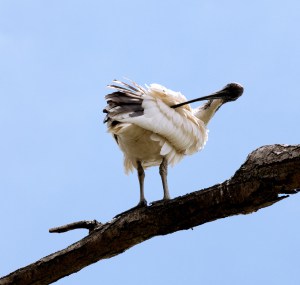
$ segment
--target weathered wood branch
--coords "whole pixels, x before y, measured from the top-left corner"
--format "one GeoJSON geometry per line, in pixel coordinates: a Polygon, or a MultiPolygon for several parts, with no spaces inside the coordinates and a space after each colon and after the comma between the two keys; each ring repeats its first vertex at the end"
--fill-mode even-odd
{"type": "Polygon", "coordinates": [[[0,279],[0,284],[48,284],[80,270],[85,267],[100,260],[112,257],[123,252],[131,247],[155,236],[168,234],[177,231],[191,228],[214,220],[239,214],[248,214],[273,204],[299,191],[300,187],[300,145],[291,146],[281,145],[272,145],[259,148],[250,154],[246,161],[234,175],[233,177],[220,184],[173,199],[165,203],[159,203],[127,213],[107,223],[99,225],[95,221],[88,236],[66,248],[41,259],[0,279]]]}
{"type": "Polygon", "coordinates": [[[76,229],[88,229],[89,231],[90,232],[94,230],[98,227],[102,226],[102,223],[101,223],[96,220],[89,221],[83,220],[85,221],[80,221],[57,227],[49,229],[49,232],[52,233],[61,233],[76,229]]]}

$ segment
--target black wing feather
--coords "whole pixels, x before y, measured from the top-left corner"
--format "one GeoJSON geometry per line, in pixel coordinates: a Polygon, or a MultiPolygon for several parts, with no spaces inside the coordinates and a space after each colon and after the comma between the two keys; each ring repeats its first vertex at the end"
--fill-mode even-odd
{"type": "Polygon", "coordinates": [[[144,93],[145,95],[145,90],[134,82],[132,82],[134,86],[128,84],[117,80],[114,80],[115,83],[120,84],[118,85],[108,85],[108,87],[116,90],[116,91],[105,96],[108,105],[104,108],[103,112],[107,114],[104,120],[104,123],[108,123],[108,127],[113,126],[119,123],[118,119],[123,118],[130,117],[134,117],[143,115],[144,110],[142,106],[143,98],[144,93]],[[120,87],[119,85],[124,85],[120,87]]]}

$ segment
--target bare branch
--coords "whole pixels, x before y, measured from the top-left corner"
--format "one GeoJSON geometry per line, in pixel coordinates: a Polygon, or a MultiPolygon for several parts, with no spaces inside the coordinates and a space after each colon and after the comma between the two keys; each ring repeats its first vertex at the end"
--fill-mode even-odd
{"type": "MultiPolygon", "coordinates": [[[[222,218],[240,214],[248,214],[273,204],[299,191],[300,187],[300,145],[291,146],[283,145],[272,145],[262,147],[256,150],[249,155],[246,161],[234,175],[233,177],[220,184],[173,199],[167,202],[157,203],[151,206],[138,209],[127,213],[103,225],[96,224],[93,231],[86,237],[67,248],[43,258],[0,279],[0,285],[9,284],[48,284],[78,271],[87,266],[100,260],[112,257],[123,252],[131,247],[155,236],[164,235],[193,227],[222,218]]],[[[53,229],[57,232],[63,228],[67,230],[78,228],[78,223],[69,225],[53,229]]],[[[88,229],[89,222],[85,222],[88,229]]]]}
{"type": "Polygon", "coordinates": [[[89,231],[90,232],[94,230],[96,228],[101,226],[103,224],[95,220],[89,221],[83,220],[85,221],[80,221],[57,227],[53,228],[50,228],[49,231],[51,233],[61,233],[76,229],[88,229],[89,231]]]}

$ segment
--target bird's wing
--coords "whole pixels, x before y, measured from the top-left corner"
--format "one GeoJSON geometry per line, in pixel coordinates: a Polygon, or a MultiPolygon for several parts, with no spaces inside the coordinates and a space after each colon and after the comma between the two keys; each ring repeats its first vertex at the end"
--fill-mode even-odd
{"type": "Polygon", "coordinates": [[[139,116],[143,115],[143,106],[142,108],[143,97],[146,92],[142,87],[133,82],[132,81],[133,86],[128,84],[117,80],[112,81],[117,84],[107,85],[116,91],[105,96],[108,105],[104,108],[103,112],[107,114],[104,120],[104,123],[108,122],[108,126],[114,125],[118,124],[121,120],[132,117],[139,116]]]}
{"type": "MultiPolygon", "coordinates": [[[[108,87],[116,91],[105,96],[108,105],[104,108],[103,112],[107,114],[104,120],[104,123],[108,122],[109,126],[111,123],[116,124],[121,120],[132,117],[141,116],[144,114],[143,100],[148,97],[152,98],[156,100],[160,100],[168,106],[170,106],[187,101],[186,97],[179,92],[172,91],[161,85],[157,84],[152,84],[145,89],[143,87],[132,81],[131,80],[131,85],[117,80],[113,80],[114,84],[108,85],[108,87]]],[[[176,111],[183,114],[185,110],[188,111],[193,112],[189,104],[187,104],[176,110],[176,111]]]]}
{"type": "Polygon", "coordinates": [[[179,113],[177,109],[171,108],[161,100],[153,97],[150,95],[146,95],[143,101],[142,106],[144,109],[143,115],[126,119],[126,123],[132,123],[137,125],[154,133],[152,139],[159,141],[162,147],[161,151],[161,155],[166,155],[174,149],[177,153],[186,154],[192,154],[201,149],[204,145],[207,139],[207,131],[203,122],[194,117],[192,113],[184,109],[182,109],[179,113]]]}

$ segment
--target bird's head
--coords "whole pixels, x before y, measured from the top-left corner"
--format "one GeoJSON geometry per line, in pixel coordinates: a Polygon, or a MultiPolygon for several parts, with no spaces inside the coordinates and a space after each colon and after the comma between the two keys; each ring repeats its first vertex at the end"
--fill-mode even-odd
{"type": "Polygon", "coordinates": [[[236,83],[229,83],[222,89],[208,96],[209,97],[211,97],[211,99],[222,99],[224,103],[234,101],[239,98],[242,94],[244,89],[240,84],[236,83]]]}

